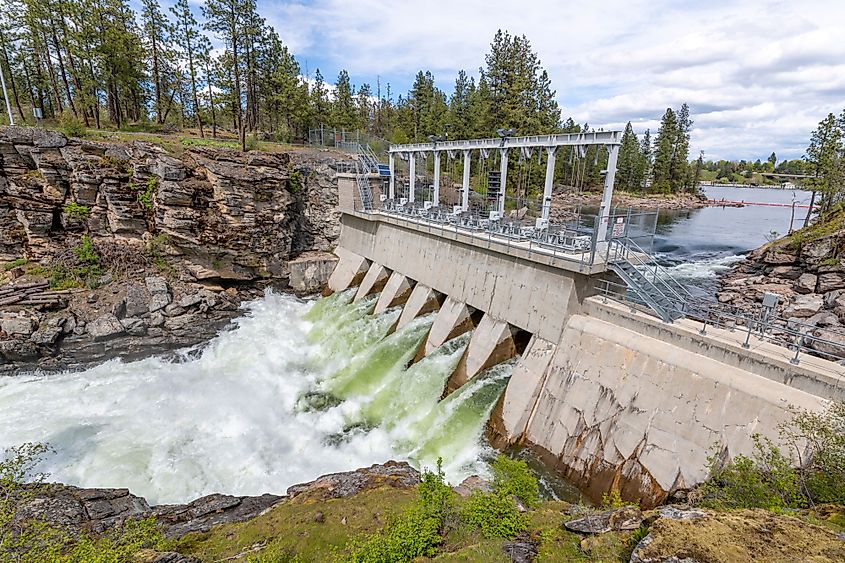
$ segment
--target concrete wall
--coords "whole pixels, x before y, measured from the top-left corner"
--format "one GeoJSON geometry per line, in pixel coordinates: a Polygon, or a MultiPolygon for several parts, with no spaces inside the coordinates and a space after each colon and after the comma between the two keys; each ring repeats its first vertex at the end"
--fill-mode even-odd
{"type": "Polygon", "coordinates": [[[429,233],[424,229],[344,214],[340,246],[392,271],[397,271],[414,280],[505,322],[548,340],[558,341],[568,314],[578,311],[584,298],[592,292],[594,282],[582,273],[551,266],[542,262],[547,258],[536,253],[531,257],[519,253],[484,247],[483,241],[463,241],[446,238],[437,233],[429,233]]]}
{"type": "Polygon", "coordinates": [[[498,446],[519,441],[537,451],[546,462],[596,500],[613,488],[620,490],[624,498],[641,500],[646,506],[662,502],[669,494],[690,488],[707,477],[707,457],[714,446],[731,456],[752,453],[754,432],[776,439],[778,424],[791,419],[790,406],[813,410],[824,409],[827,400],[668,342],[593,316],[580,314],[571,316],[557,346],[539,342],[533,354],[526,354],[515,371],[491,425],[498,446]]]}

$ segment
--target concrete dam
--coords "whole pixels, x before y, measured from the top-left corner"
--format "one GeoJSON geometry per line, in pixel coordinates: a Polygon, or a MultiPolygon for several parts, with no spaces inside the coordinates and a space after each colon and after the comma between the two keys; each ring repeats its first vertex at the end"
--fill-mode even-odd
{"type": "MultiPolygon", "coordinates": [[[[449,212],[450,220],[435,216],[437,205],[428,202],[411,212],[412,202],[398,196],[392,147],[389,184],[374,170],[338,175],[343,229],[335,252],[339,260],[330,277],[326,294],[356,288],[354,301],[377,294],[374,313],[401,306],[394,331],[422,315],[434,313],[434,319],[413,361],[418,361],[448,341],[472,330],[468,345],[444,388],[444,397],[462,387],[485,370],[508,359],[514,362],[513,373],[487,424],[487,437],[499,449],[514,445],[530,448],[550,467],[594,500],[615,488],[626,499],[638,499],[646,506],[655,505],[702,482],[708,475],[708,455],[729,456],[752,453],[754,434],[777,439],[778,425],[791,419],[793,408],[820,411],[832,401],[845,398],[842,366],[834,362],[792,351],[736,327],[659,314],[670,309],[658,298],[644,295],[643,307],[609,297],[606,288],[629,280],[625,269],[610,261],[619,246],[613,226],[624,222],[608,212],[595,220],[604,227],[587,244],[546,245],[484,226],[466,223],[466,199],[449,212]]],[[[503,208],[489,216],[491,223],[504,224],[503,208]]],[[[547,228],[545,211],[536,226],[547,228]]]]}

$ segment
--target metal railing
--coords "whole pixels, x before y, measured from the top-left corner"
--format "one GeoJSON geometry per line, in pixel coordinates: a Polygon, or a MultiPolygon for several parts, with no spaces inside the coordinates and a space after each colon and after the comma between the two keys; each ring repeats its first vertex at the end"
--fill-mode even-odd
{"type": "MultiPolygon", "coordinates": [[[[606,261],[608,252],[599,248],[598,238],[600,219],[597,215],[578,215],[565,223],[554,223],[539,221],[535,218],[523,219],[499,217],[483,208],[464,211],[458,206],[435,206],[429,201],[408,202],[406,198],[381,200],[376,209],[370,209],[357,198],[355,202],[355,210],[367,213],[375,212],[404,221],[412,222],[424,227],[430,232],[463,234],[471,238],[486,241],[487,245],[500,244],[507,248],[522,249],[550,257],[555,262],[566,263],[567,268],[575,267],[580,271],[606,261]]],[[[637,215],[627,213],[611,215],[611,223],[637,215]]],[[[644,212],[638,215],[653,215],[655,219],[652,224],[656,225],[656,212],[644,212]]]]}
{"type": "MultiPolygon", "coordinates": [[[[787,348],[794,353],[789,362],[796,365],[800,364],[802,354],[815,356],[842,364],[845,363],[845,329],[833,327],[824,327],[804,322],[796,318],[786,318],[776,312],[761,305],[753,312],[742,311],[736,308],[701,299],[685,301],[686,309],[677,311],[692,321],[701,323],[700,334],[706,336],[708,328],[724,329],[731,332],[742,331],[745,335],[742,347],[747,349],[751,347],[753,338],[760,342],[767,342],[787,348]]],[[[593,284],[598,294],[604,298],[627,304],[637,310],[654,315],[653,309],[636,292],[626,285],[603,279],[593,284]]],[[[838,375],[845,373],[845,366],[838,375]]]]}

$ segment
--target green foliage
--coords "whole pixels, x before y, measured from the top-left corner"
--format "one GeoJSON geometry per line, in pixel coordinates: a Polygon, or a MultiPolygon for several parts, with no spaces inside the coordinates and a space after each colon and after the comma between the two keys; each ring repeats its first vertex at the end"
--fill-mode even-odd
{"type": "Polygon", "coordinates": [[[382,532],[371,535],[359,543],[353,543],[348,561],[358,563],[394,563],[409,562],[419,557],[429,557],[435,554],[438,546],[443,542],[443,534],[454,510],[454,493],[445,481],[441,461],[439,459],[436,472],[424,471],[419,489],[417,502],[401,516],[391,521],[382,532]]]}
{"type": "Polygon", "coordinates": [[[486,538],[512,538],[528,528],[528,517],[519,511],[516,500],[520,501],[528,508],[536,507],[539,503],[539,486],[536,478],[525,461],[512,459],[501,453],[492,464],[493,475],[493,492],[489,493],[474,491],[463,508],[462,519],[469,525],[479,529],[486,538]]]}
{"type": "Polygon", "coordinates": [[[3,265],[3,270],[7,272],[17,267],[23,266],[29,262],[26,258],[19,258],[13,261],[8,262],[3,265]]]}
{"type": "Polygon", "coordinates": [[[512,496],[499,494],[495,492],[489,493],[474,491],[463,508],[462,519],[469,525],[480,529],[483,535],[488,538],[512,538],[527,529],[528,521],[526,517],[520,513],[512,496]]]}
{"type": "Polygon", "coordinates": [[[142,207],[148,211],[152,211],[153,207],[153,196],[156,192],[159,186],[159,177],[154,175],[148,179],[145,189],[142,191],[138,191],[137,198],[142,207]]]}
{"type": "Polygon", "coordinates": [[[288,183],[288,188],[290,192],[295,194],[301,192],[304,188],[304,178],[302,172],[299,170],[294,170],[291,174],[288,183]]]}
{"type": "Polygon", "coordinates": [[[260,144],[256,135],[247,135],[244,140],[244,150],[248,152],[249,151],[254,151],[259,149],[260,144]]]}
{"type": "Polygon", "coordinates": [[[539,487],[537,479],[525,461],[511,458],[501,453],[492,464],[492,468],[494,476],[493,485],[494,491],[503,496],[515,496],[528,508],[536,507],[540,503],[539,487]]]}
{"type": "Polygon", "coordinates": [[[81,239],[79,244],[72,249],[74,260],[60,263],[55,265],[47,272],[49,285],[53,290],[60,290],[83,286],[96,289],[99,277],[103,275],[103,269],[100,263],[101,258],[89,236],[85,235],[81,239]]]}
{"type": "Polygon", "coordinates": [[[769,439],[754,435],[754,450],[751,456],[737,455],[729,463],[721,463],[716,456],[709,457],[711,479],[700,488],[701,505],[719,508],[764,508],[777,510],[810,506],[820,503],[845,503],[845,402],[833,403],[824,413],[797,412],[789,423],[780,427],[780,439],[794,458],[787,455],[769,439]]]}
{"type": "Polygon", "coordinates": [[[616,509],[628,506],[639,506],[639,503],[635,502],[627,502],[622,499],[621,494],[617,489],[613,489],[608,493],[603,493],[601,499],[601,507],[604,509],[616,509]]]}
{"type": "Polygon", "coordinates": [[[82,205],[75,202],[71,202],[63,205],[63,210],[71,220],[78,221],[86,221],[90,215],[91,210],[88,206],[82,205]]]}
{"type": "Polygon", "coordinates": [[[59,129],[66,137],[80,137],[84,136],[86,132],[86,128],[83,123],[70,112],[65,112],[60,116],[59,123],[59,129]]]}

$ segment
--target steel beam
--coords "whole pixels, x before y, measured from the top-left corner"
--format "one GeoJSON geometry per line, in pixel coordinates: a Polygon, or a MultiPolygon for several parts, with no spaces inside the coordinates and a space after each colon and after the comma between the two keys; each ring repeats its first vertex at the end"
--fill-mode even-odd
{"type": "Polygon", "coordinates": [[[416,159],[416,155],[413,153],[409,153],[409,189],[408,202],[415,202],[415,193],[416,159]]]}
{"type": "Polygon", "coordinates": [[[389,157],[389,170],[390,174],[389,179],[389,187],[388,196],[391,200],[395,198],[395,154],[390,152],[389,157]]]}
{"type": "Polygon", "coordinates": [[[541,217],[545,220],[549,219],[550,210],[552,199],[552,195],[556,158],[556,153],[557,147],[546,147],[547,157],[547,162],[545,178],[541,217]]]}
{"type": "Polygon", "coordinates": [[[501,183],[498,205],[497,208],[502,217],[504,216],[505,204],[506,184],[508,165],[508,149],[504,147],[501,151],[500,167],[501,183]]]}
{"type": "Polygon", "coordinates": [[[440,152],[435,150],[434,152],[434,156],[433,197],[433,206],[439,206],[440,196],[440,175],[441,159],[440,152]]]}
{"type": "Polygon", "coordinates": [[[467,140],[445,141],[434,143],[421,143],[390,146],[389,152],[431,152],[435,150],[472,150],[504,148],[568,146],[593,145],[621,145],[622,131],[598,131],[600,132],[544,135],[517,137],[495,138],[467,140]]]}
{"type": "Polygon", "coordinates": [[[604,189],[599,214],[599,225],[596,240],[600,243],[606,240],[609,227],[608,223],[610,214],[614,183],[617,165],[619,146],[609,146],[608,149],[609,154],[607,167],[604,184],[604,189]]]}
{"type": "Polygon", "coordinates": [[[462,194],[462,200],[461,204],[463,211],[468,211],[469,207],[470,176],[471,154],[471,150],[463,150],[463,160],[464,164],[463,171],[462,194]]]}

